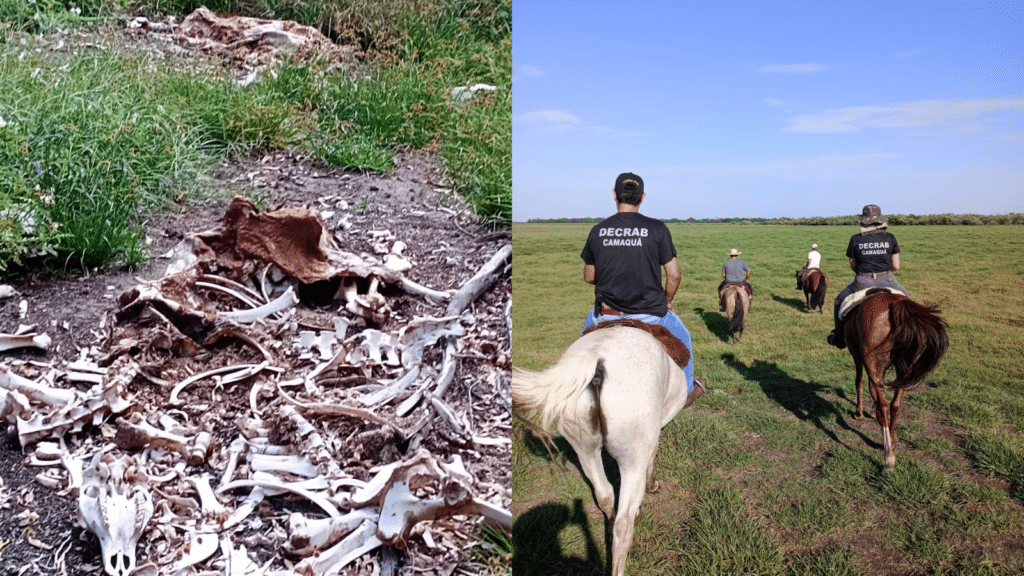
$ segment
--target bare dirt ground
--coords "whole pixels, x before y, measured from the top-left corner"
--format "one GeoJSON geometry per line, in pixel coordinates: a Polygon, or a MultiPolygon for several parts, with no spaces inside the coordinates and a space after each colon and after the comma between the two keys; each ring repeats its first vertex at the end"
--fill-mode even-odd
{"type": "MultiPolygon", "coordinates": [[[[429,153],[410,151],[398,154],[394,171],[385,175],[350,173],[317,164],[293,152],[281,152],[227,162],[216,168],[212,182],[223,201],[207,206],[183,206],[148,223],[146,232],[151,260],[137,269],[112,268],[84,274],[60,274],[28,270],[6,280],[18,293],[0,302],[0,332],[13,333],[22,325],[33,325],[53,339],[47,351],[28,349],[4,352],[0,362],[30,376],[109,349],[118,297],[133,286],[162,277],[170,260],[161,257],[186,236],[215,228],[234,194],[265,199],[266,210],[282,206],[306,206],[317,209],[342,250],[371,258],[382,237],[406,242],[405,255],[414,265],[404,276],[437,291],[455,291],[512,238],[509,231],[478,226],[446,182],[439,159],[429,153]]],[[[77,499],[41,485],[34,478],[44,469],[27,465],[31,451],[21,446],[16,432],[11,429],[0,435],[0,574],[58,574],[74,576],[103,574],[100,546],[96,536],[76,524],[77,499]]],[[[510,301],[511,283],[507,267],[501,277],[468,308],[475,319],[476,343],[460,352],[455,379],[443,399],[463,421],[494,434],[509,435],[510,301]]],[[[443,422],[436,420],[420,438],[422,447],[445,459],[459,455],[478,482],[505,490],[504,507],[510,506],[511,441],[481,446],[448,430],[443,422]]],[[[263,530],[250,529],[244,535],[254,561],[281,568],[279,541],[264,534],[282,530],[289,511],[309,511],[309,505],[288,496],[269,497],[259,512],[263,530]]],[[[233,419],[242,411],[231,408],[247,404],[246,394],[197,386],[187,397],[194,410],[182,409],[193,418],[209,418],[210,406],[220,406],[223,422],[214,426],[215,444],[225,447],[238,432],[233,419]]],[[[418,566],[419,574],[461,574],[488,572],[479,559],[480,527],[470,521],[453,528],[463,559],[430,567],[418,566]]],[[[380,288],[393,312],[378,330],[395,332],[415,317],[442,317],[445,308],[391,286],[380,288]]],[[[114,30],[99,38],[78,33],[79,44],[167,54],[180,52],[164,38],[153,41],[150,35],[114,30]]],[[[409,446],[388,441],[360,447],[373,453],[346,463],[348,469],[400,460],[409,446]]],[[[190,361],[189,366],[168,363],[167,380],[181,379],[176,370],[204,370],[204,363],[220,364],[216,354],[244,356],[243,350],[230,347],[190,361]]],[[[337,302],[299,303],[299,315],[314,323],[326,314],[337,313],[337,302]]],[[[64,436],[69,446],[105,440],[103,429],[88,425],[82,432],[64,436]]],[[[136,383],[130,394],[154,403],[167,394],[166,388],[136,383]]],[[[351,574],[378,574],[379,564],[359,562],[351,574]]],[[[409,544],[421,558],[433,554],[421,539],[409,544]]],[[[412,566],[402,560],[405,552],[388,549],[381,553],[398,556],[398,566],[412,566]]],[[[66,52],[68,36],[48,41],[66,52]]],[[[139,546],[140,565],[147,550],[145,535],[139,546]]]]}

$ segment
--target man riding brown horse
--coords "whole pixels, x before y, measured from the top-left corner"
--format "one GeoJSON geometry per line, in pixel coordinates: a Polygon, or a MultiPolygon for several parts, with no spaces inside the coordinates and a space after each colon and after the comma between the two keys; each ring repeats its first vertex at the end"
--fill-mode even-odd
{"type": "Polygon", "coordinates": [[[900,268],[900,250],[895,237],[887,231],[887,218],[883,216],[878,205],[865,205],[859,219],[860,233],[852,236],[849,242],[846,254],[851,268],[855,273],[855,277],[837,296],[834,303],[834,330],[826,337],[829,344],[841,349],[846,347],[840,312],[847,297],[862,290],[875,287],[892,288],[909,295],[892,273],[900,268]]]}

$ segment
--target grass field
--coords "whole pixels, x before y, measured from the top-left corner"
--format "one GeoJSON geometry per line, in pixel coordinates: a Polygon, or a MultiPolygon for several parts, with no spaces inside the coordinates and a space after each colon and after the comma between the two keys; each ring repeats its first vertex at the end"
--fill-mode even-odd
{"type": "MultiPolygon", "coordinates": [[[[1024,253],[1024,233],[1016,226],[921,226],[892,228],[903,254],[899,280],[916,300],[939,304],[950,327],[950,352],[928,383],[909,394],[897,428],[896,471],[882,474],[881,434],[874,419],[855,420],[854,368],[849,354],[826,345],[833,296],[852,278],[844,253],[853,228],[739,225],[670,225],[684,276],[673,305],[692,333],[696,376],[707,378],[710,391],[663,429],[655,471],[664,488],[643,501],[627,569],[630,574],[900,574],[1019,574],[1024,572],[1024,328],[1023,262],[1008,255],[1024,253]],[[754,302],[742,344],[730,345],[715,295],[721,264],[734,246],[753,269],[754,302]],[[807,312],[794,278],[812,242],[820,245],[822,268],[832,279],[824,315],[807,312]]],[[[604,520],[565,440],[554,459],[523,427],[514,432],[515,575],[604,575],[607,545],[604,520]]],[[[542,369],[552,364],[577,336],[594,293],[582,280],[580,253],[590,225],[513,224],[513,362],[521,368],[542,369]]],[[[615,484],[615,462],[605,461],[615,484]]]]}

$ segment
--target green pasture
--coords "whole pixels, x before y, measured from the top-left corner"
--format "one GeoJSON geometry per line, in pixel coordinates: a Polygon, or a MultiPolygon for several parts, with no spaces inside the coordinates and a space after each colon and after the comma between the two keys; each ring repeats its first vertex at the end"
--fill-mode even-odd
{"type": "MultiPolygon", "coordinates": [[[[663,429],[655,472],[664,488],[644,499],[627,568],[630,574],[1019,574],[1024,572],[1024,303],[1024,263],[1009,255],[1024,254],[1024,234],[1018,226],[919,226],[890,228],[900,242],[903,266],[896,276],[916,300],[939,304],[950,327],[950,351],[927,383],[909,394],[897,428],[896,471],[883,474],[881,436],[874,419],[855,420],[854,368],[849,354],[826,345],[833,296],[852,278],[844,252],[854,227],[670,224],[682,270],[682,282],[673,305],[692,334],[696,376],[707,378],[710,391],[663,429]],[[716,297],[721,265],[734,246],[753,269],[754,306],[741,344],[731,346],[716,297]],[[817,243],[831,284],[824,315],[807,312],[794,278],[812,243],[817,243]]],[[[514,432],[515,575],[603,575],[607,551],[604,520],[565,440],[554,457],[522,426],[514,432]]],[[[513,342],[515,366],[538,370],[553,364],[577,336],[593,297],[592,286],[583,283],[581,252],[590,224],[513,224],[513,342]]],[[[606,460],[614,484],[615,462],[606,460]]]]}

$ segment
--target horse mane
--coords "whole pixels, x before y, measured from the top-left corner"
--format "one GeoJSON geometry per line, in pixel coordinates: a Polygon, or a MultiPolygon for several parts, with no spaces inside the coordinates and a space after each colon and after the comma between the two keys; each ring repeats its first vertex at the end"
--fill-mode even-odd
{"type": "Polygon", "coordinates": [[[585,330],[582,336],[599,329],[615,326],[627,326],[644,330],[656,338],[663,346],[670,357],[680,368],[684,368],[689,364],[691,353],[684,343],[676,337],[664,326],[653,324],[648,324],[635,319],[627,318],[602,322],[585,330]]]}

